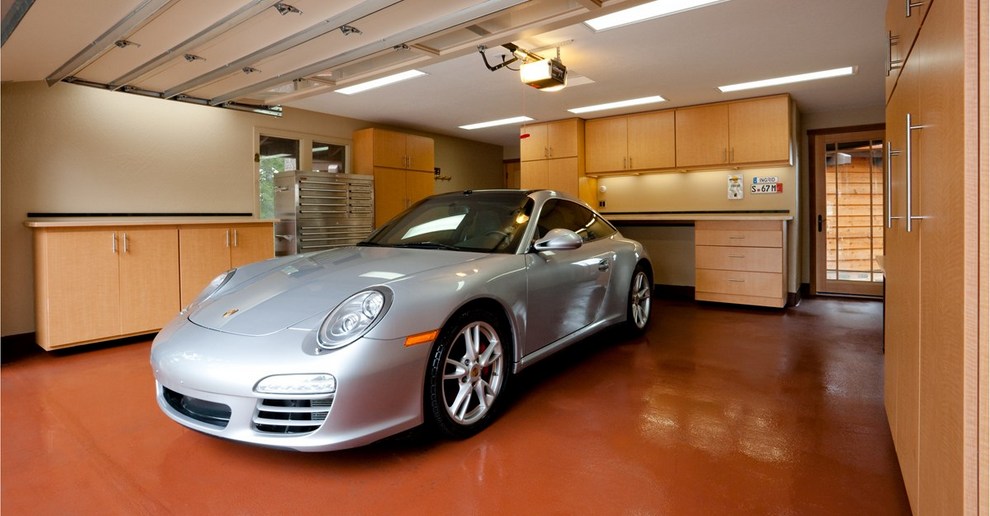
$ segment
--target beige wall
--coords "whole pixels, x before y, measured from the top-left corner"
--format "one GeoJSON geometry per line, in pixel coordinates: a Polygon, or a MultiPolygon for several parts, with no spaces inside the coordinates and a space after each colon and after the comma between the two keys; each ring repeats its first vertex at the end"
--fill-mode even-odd
{"type": "MultiPolygon", "coordinates": [[[[41,82],[3,84],[0,97],[0,275],[0,336],[31,332],[34,328],[31,232],[22,225],[28,212],[211,212],[256,213],[256,170],[253,158],[259,131],[314,134],[349,143],[353,130],[374,125],[367,122],[288,108],[281,118],[161,100],[59,83],[50,88],[41,82]]],[[[453,180],[437,183],[437,191],[503,186],[502,147],[431,134],[436,140],[436,161],[443,174],[453,180]]]]}

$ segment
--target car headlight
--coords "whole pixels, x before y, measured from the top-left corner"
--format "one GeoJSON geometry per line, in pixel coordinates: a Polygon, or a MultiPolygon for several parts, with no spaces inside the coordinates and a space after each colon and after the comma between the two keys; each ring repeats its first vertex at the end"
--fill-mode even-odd
{"type": "Polygon", "coordinates": [[[353,342],[362,336],[368,331],[382,318],[389,308],[391,301],[390,291],[382,289],[373,289],[360,292],[348,298],[334,309],[330,313],[322,323],[318,336],[318,342],[321,347],[328,349],[334,349],[342,347],[353,342]]]}
{"type": "Polygon", "coordinates": [[[255,392],[266,394],[298,395],[303,394],[333,394],[336,389],[336,380],[333,375],[322,373],[312,374],[294,374],[269,376],[259,381],[254,388],[255,392]]]}
{"type": "Polygon", "coordinates": [[[191,311],[196,307],[208,299],[230,281],[237,269],[230,269],[214,278],[200,293],[190,304],[183,308],[180,314],[185,314],[191,311]]]}

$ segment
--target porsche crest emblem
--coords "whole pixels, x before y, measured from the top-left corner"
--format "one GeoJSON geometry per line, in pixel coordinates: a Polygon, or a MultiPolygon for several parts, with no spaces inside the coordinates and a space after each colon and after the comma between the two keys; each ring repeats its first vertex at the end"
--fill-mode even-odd
{"type": "Polygon", "coordinates": [[[232,308],[234,309],[230,309],[223,313],[222,317],[226,318],[231,316],[239,312],[239,308],[232,308]]]}

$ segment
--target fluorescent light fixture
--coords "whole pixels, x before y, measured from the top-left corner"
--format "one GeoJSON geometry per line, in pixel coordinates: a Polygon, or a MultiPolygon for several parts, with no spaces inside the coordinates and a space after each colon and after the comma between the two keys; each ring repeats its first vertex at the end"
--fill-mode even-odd
{"type": "Polygon", "coordinates": [[[729,0],[656,0],[641,5],[585,21],[584,23],[596,31],[601,31],[673,14],[709,5],[724,2],[729,0]]]}
{"type": "Polygon", "coordinates": [[[721,92],[725,93],[743,90],[761,88],[779,85],[822,79],[852,75],[856,73],[857,66],[846,67],[789,76],[722,86],[717,87],[721,92]]]}
{"type": "Polygon", "coordinates": [[[532,121],[533,119],[527,116],[518,116],[515,117],[472,124],[459,126],[459,128],[467,130],[473,130],[497,126],[514,124],[532,121]]]}
{"type": "Polygon", "coordinates": [[[662,102],[667,100],[660,96],[650,96],[647,97],[625,100],[570,109],[567,110],[576,114],[627,107],[662,102]]]}
{"type": "Polygon", "coordinates": [[[402,81],[426,75],[426,73],[418,70],[409,70],[407,71],[347,87],[336,90],[334,92],[350,95],[402,81]]]}

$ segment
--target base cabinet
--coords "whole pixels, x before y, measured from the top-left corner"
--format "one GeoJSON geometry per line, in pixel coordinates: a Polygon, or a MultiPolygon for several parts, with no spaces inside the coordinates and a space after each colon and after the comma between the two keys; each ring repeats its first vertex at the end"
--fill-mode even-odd
{"type": "Polygon", "coordinates": [[[697,221],[695,227],[695,296],[697,300],[775,307],[784,307],[787,299],[786,248],[786,225],[784,221],[764,220],[748,221],[732,220],[728,221],[697,221]]]}
{"type": "Polygon", "coordinates": [[[177,223],[96,225],[92,223],[35,221],[25,223],[34,230],[36,342],[45,349],[49,350],[156,332],[177,314],[182,306],[189,303],[212,278],[226,269],[274,257],[273,222],[264,222],[211,225],[177,223]]]}
{"type": "Polygon", "coordinates": [[[152,332],[160,328],[179,311],[178,239],[176,227],[156,228],[46,229],[35,232],[35,276],[37,336],[38,344],[48,350],[107,339],[152,332]]]}

